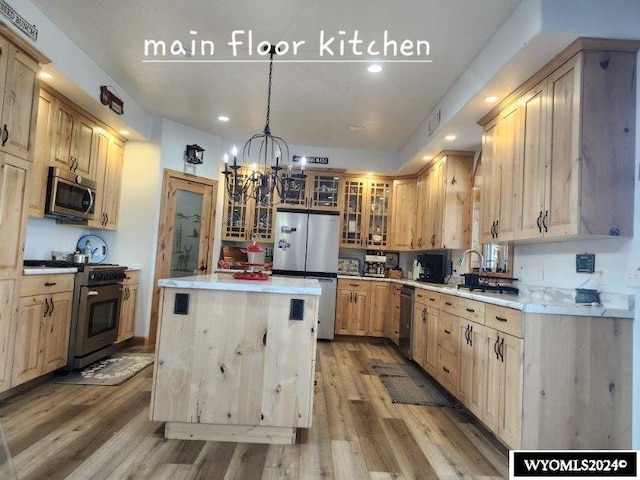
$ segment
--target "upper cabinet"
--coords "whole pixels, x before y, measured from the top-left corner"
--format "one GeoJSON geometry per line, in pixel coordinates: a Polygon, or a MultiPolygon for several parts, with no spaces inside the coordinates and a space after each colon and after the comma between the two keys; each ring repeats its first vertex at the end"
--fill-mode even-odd
{"type": "Polygon", "coordinates": [[[384,250],[390,247],[390,228],[392,179],[366,176],[358,176],[344,175],[343,197],[344,201],[342,211],[340,246],[348,248],[367,248],[384,250]]]}
{"type": "Polygon", "coordinates": [[[112,230],[117,230],[119,209],[120,189],[123,165],[124,145],[118,140],[103,133],[95,133],[93,141],[94,149],[91,156],[95,161],[98,172],[98,186],[95,201],[95,218],[88,222],[88,226],[112,230]]]}
{"type": "Polygon", "coordinates": [[[0,99],[1,104],[0,117],[0,151],[4,152],[29,161],[32,159],[35,140],[35,131],[38,101],[39,80],[37,75],[40,68],[37,60],[28,55],[18,47],[5,38],[0,37],[0,83],[4,89],[0,99]]]}
{"type": "Polygon", "coordinates": [[[391,248],[395,250],[411,250],[414,248],[415,216],[417,197],[416,193],[417,189],[416,178],[393,180],[393,201],[392,230],[391,234],[392,242],[391,248]]]}
{"type": "MultiPolygon", "coordinates": [[[[296,179],[291,183],[292,187],[290,194],[283,196],[280,201],[281,205],[287,208],[293,208],[332,211],[339,211],[342,203],[341,199],[342,187],[342,171],[337,171],[325,170],[321,171],[305,170],[306,178],[302,179],[296,179]]],[[[293,171],[294,175],[301,172],[293,171]]],[[[285,176],[287,172],[280,173],[285,176]]]]}
{"type": "Polygon", "coordinates": [[[473,158],[473,152],[452,152],[444,151],[435,158],[432,165],[417,179],[417,192],[416,196],[417,206],[409,213],[415,215],[414,250],[443,249],[466,249],[470,243],[472,198],[471,180],[472,176],[473,158]]]}
{"type": "Polygon", "coordinates": [[[483,145],[483,187],[481,195],[481,242],[486,243],[515,240],[574,238],[593,236],[633,236],[634,147],[635,143],[636,54],[639,42],[609,41],[579,39],[481,121],[485,129],[483,145]]]}

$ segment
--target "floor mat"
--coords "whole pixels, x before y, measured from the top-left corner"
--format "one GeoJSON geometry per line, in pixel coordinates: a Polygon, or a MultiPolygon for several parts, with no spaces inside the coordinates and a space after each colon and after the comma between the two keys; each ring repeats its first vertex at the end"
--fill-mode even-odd
{"type": "Polygon", "coordinates": [[[377,364],[371,366],[378,375],[389,394],[393,403],[436,406],[455,408],[457,403],[453,397],[438,386],[432,378],[415,365],[411,364],[377,364]]]}
{"type": "Polygon", "coordinates": [[[93,363],[79,371],[76,371],[64,376],[56,378],[56,383],[63,384],[97,385],[108,386],[114,386],[119,385],[135,375],[154,362],[155,357],[155,353],[132,353],[118,352],[102,360],[93,363]]]}

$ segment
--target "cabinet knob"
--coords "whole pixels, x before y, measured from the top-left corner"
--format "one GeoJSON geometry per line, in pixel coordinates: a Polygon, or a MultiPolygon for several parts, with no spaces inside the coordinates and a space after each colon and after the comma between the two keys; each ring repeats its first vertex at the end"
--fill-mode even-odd
{"type": "Polygon", "coordinates": [[[6,146],[5,145],[8,140],[9,136],[9,132],[6,124],[3,125],[2,138],[2,146],[6,146]]]}

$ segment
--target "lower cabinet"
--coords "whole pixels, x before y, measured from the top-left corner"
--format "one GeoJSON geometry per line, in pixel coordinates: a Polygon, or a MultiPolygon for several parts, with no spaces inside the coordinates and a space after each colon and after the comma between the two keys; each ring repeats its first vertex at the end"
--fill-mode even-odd
{"type": "Polygon", "coordinates": [[[121,342],[133,337],[135,333],[136,307],[139,281],[139,271],[128,271],[123,282],[123,292],[120,313],[118,332],[117,343],[121,342]]]}
{"type": "Polygon", "coordinates": [[[385,336],[385,319],[387,311],[387,304],[390,284],[387,282],[374,281],[371,286],[371,293],[372,299],[370,309],[369,321],[366,335],[374,337],[381,337],[385,336]]]}
{"type": "Polygon", "coordinates": [[[389,287],[386,310],[385,323],[385,336],[393,341],[398,347],[399,343],[400,316],[401,285],[393,282],[389,287]]]}
{"type": "Polygon", "coordinates": [[[362,336],[366,335],[369,328],[369,321],[371,297],[371,281],[362,280],[338,279],[336,310],[335,333],[339,335],[355,335],[362,336]]]}
{"type": "Polygon", "coordinates": [[[64,366],[67,361],[71,314],[72,308],[74,275],[68,274],[59,275],[39,275],[22,277],[18,315],[15,322],[14,333],[14,354],[11,385],[16,386],[64,366]]]}

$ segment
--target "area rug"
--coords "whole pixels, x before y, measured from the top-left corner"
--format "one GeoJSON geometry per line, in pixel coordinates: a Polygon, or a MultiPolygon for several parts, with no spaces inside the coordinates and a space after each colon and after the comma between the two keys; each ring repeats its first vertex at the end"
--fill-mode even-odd
{"type": "Polygon", "coordinates": [[[79,371],[76,371],[64,376],[56,378],[56,383],[65,384],[115,386],[123,383],[135,375],[154,362],[155,357],[155,353],[134,353],[118,352],[104,359],[91,364],[79,371]]]}
{"type": "Polygon", "coordinates": [[[378,375],[389,394],[393,403],[436,406],[455,408],[456,404],[455,399],[439,387],[434,380],[414,364],[379,364],[371,366],[378,375]]]}

